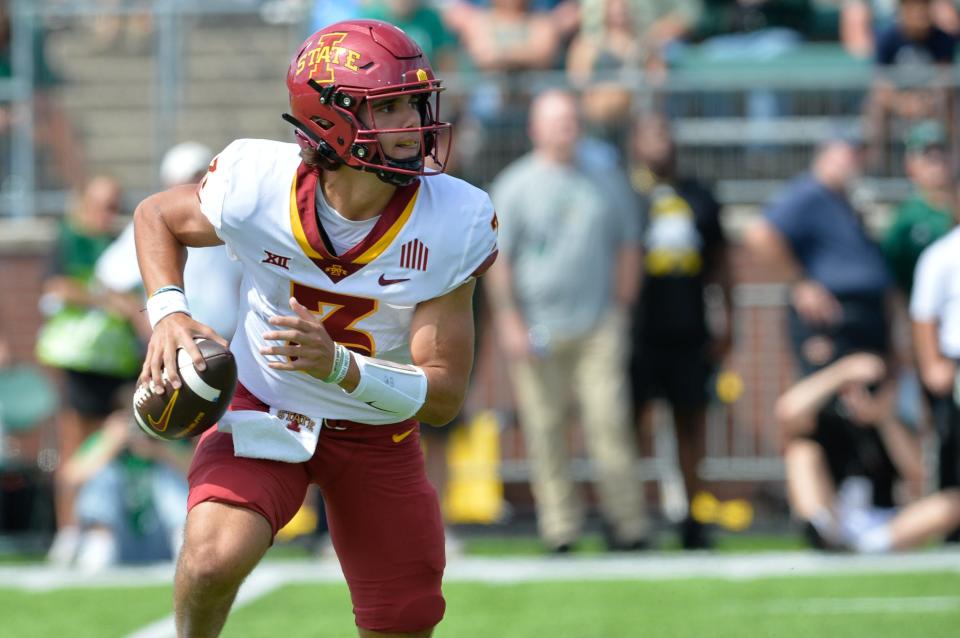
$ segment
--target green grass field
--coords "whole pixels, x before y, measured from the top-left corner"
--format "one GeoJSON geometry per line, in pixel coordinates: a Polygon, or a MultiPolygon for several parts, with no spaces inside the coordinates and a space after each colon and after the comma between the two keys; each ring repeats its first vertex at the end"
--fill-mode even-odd
{"type": "MultiPolygon", "coordinates": [[[[742,539],[724,543],[725,553],[691,555],[666,550],[649,555],[613,556],[600,554],[589,542],[574,559],[543,558],[529,540],[472,539],[469,543],[470,560],[451,562],[446,586],[447,616],[434,635],[440,638],[658,638],[823,637],[853,638],[952,637],[960,635],[960,553],[943,552],[869,560],[795,552],[793,540],[742,539]],[[765,575],[772,565],[776,576],[765,575]],[[616,579],[606,576],[619,569],[616,579]]],[[[0,636],[15,638],[160,638],[171,634],[150,626],[169,616],[171,593],[167,573],[125,571],[121,576],[132,585],[118,585],[107,579],[65,578],[62,586],[43,566],[9,563],[0,568],[0,636]]],[[[302,550],[281,547],[270,553],[266,582],[277,581],[236,607],[223,634],[224,638],[348,638],[356,635],[346,586],[339,584],[334,561],[304,560],[302,550]]]]}
{"type": "MultiPolygon", "coordinates": [[[[638,636],[735,638],[759,636],[777,638],[825,636],[849,638],[954,637],[960,632],[960,576],[956,572],[865,576],[776,578],[741,581],[701,579],[649,582],[638,581],[552,582],[512,584],[451,583],[446,586],[447,617],[435,633],[437,637],[482,638],[622,638],[638,636]]],[[[35,593],[0,588],[0,613],[5,637],[120,638],[162,617],[169,609],[170,587],[112,589],[72,589],[35,593]]],[[[346,588],[340,585],[288,585],[234,611],[224,633],[225,638],[297,637],[336,638],[355,635],[346,588]]]]}

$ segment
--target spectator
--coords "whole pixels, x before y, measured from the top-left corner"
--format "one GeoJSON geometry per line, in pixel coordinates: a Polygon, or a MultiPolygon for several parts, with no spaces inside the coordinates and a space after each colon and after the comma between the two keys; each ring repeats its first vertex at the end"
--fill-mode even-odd
{"type": "MultiPolygon", "coordinates": [[[[33,59],[32,96],[32,108],[34,113],[33,136],[38,149],[43,153],[49,153],[49,158],[41,155],[39,163],[41,181],[57,184],[79,190],[85,182],[85,171],[81,148],[71,124],[58,102],[55,92],[61,81],[51,68],[47,60],[45,34],[38,26],[30,36],[33,59]],[[42,171],[48,166],[55,167],[57,175],[49,175],[42,171]]],[[[6,186],[6,175],[12,175],[9,165],[11,132],[20,124],[17,119],[17,112],[11,105],[0,102],[0,191],[6,186]]],[[[14,72],[12,56],[12,23],[8,0],[0,0],[0,78],[12,78],[14,72]]]]}
{"type": "Polygon", "coordinates": [[[435,67],[443,71],[455,71],[457,65],[454,36],[448,31],[439,12],[424,0],[372,0],[361,11],[362,17],[386,21],[396,25],[407,33],[413,40],[419,44],[427,57],[434,62],[435,67]]]}
{"type": "MultiPolygon", "coordinates": [[[[860,58],[873,58],[876,50],[876,34],[895,20],[896,14],[896,3],[884,0],[844,0],[840,11],[840,35],[843,46],[850,55],[860,58]]],[[[931,11],[934,24],[943,31],[955,36],[960,35],[960,16],[952,0],[931,0],[931,11]]]]}
{"type": "MultiPolygon", "coordinates": [[[[776,402],[777,422],[788,437],[785,453],[788,494],[792,510],[804,523],[805,533],[813,546],[822,549],[850,549],[857,552],[874,553],[914,548],[960,525],[960,489],[951,489],[918,499],[923,483],[922,453],[914,436],[895,419],[893,408],[895,385],[881,357],[853,345],[853,351],[794,385],[776,402]],[[900,478],[909,483],[912,502],[901,510],[895,509],[895,485],[900,478]]],[[[849,342],[855,344],[859,335],[851,332],[849,342]]]]}
{"type": "Polygon", "coordinates": [[[147,2],[143,0],[98,0],[99,10],[90,25],[93,46],[96,50],[104,52],[111,51],[121,47],[130,53],[146,53],[152,44],[153,32],[152,14],[147,2]]]}
{"type": "Polygon", "coordinates": [[[479,8],[465,3],[459,4],[453,14],[447,13],[448,23],[459,38],[463,49],[467,55],[466,66],[484,73],[471,82],[471,89],[464,108],[464,126],[460,127],[461,147],[471,147],[460,162],[470,182],[483,184],[489,183],[500,169],[525,151],[519,131],[523,128],[529,111],[530,79],[525,71],[541,71],[555,67],[562,58],[560,37],[554,21],[544,12],[534,13],[527,8],[527,0],[491,0],[490,8],[479,8]]]}
{"type": "MultiPolygon", "coordinates": [[[[65,393],[62,412],[58,419],[58,449],[61,459],[70,458],[85,439],[102,425],[103,421],[115,408],[118,393],[127,382],[135,378],[140,366],[141,351],[134,325],[145,335],[149,328],[141,314],[142,301],[141,297],[118,294],[98,289],[92,275],[96,261],[113,239],[113,230],[121,204],[120,185],[110,177],[97,177],[90,182],[62,224],[41,299],[42,309],[50,315],[42,328],[37,344],[37,356],[42,363],[64,370],[65,393]]],[[[51,550],[51,560],[67,560],[75,548],[77,534],[74,526],[73,503],[70,495],[58,491],[55,495],[58,525],[58,541],[51,550]]]]}
{"type": "Polygon", "coordinates": [[[871,134],[870,165],[878,168],[884,156],[891,128],[898,121],[914,122],[926,118],[936,118],[952,124],[953,103],[950,91],[943,83],[955,56],[956,39],[935,26],[931,0],[899,0],[896,20],[879,33],[876,47],[875,62],[879,72],[867,102],[867,114],[871,134]]]}
{"type": "MultiPolygon", "coordinates": [[[[643,225],[644,277],[633,319],[633,355],[631,361],[634,402],[638,413],[643,413],[653,398],[662,397],[670,403],[678,442],[679,463],[689,503],[703,488],[697,469],[705,454],[706,409],[708,402],[708,382],[717,366],[725,362],[731,347],[732,310],[728,246],[720,222],[721,209],[710,190],[696,180],[677,175],[676,151],[667,120],[657,114],[638,119],[632,138],[634,165],[632,174],[634,189],[640,194],[643,225]],[[722,333],[710,335],[704,296],[706,286],[717,283],[723,292],[725,316],[722,333]]],[[[681,527],[682,546],[688,550],[711,546],[703,526],[688,514],[681,527]]]]}
{"type": "MultiPolygon", "coordinates": [[[[907,307],[911,293],[916,263],[923,250],[937,239],[946,234],[954,224],[954,211],[955,202],[946,150],[947,141],[945,130],[939,122],[929,120],[916,125],[909,130],[905,140],[906,155],[905,168],[913,187],[912,195],[898,207],[893,222],[884,239],[882,247],[897,288],[895,326],[909,326],[907,307]]],[[[923,422],[921,385],[917,377],[908,330],[895,330],[898,358],[901,363],[898,409],[901,419],[906,423],[917,426],[923,422]]]]}
{"type": "Polygon", "coordinates": [[[115,564],[169,561],[176,557],[181,543],[185,519],[188,489],[186,475],[192,454],[192,446],[187,442],[170,443],[149,438],[137,427],[129,407],[110,414],[102,429],[90,435],[73,455],[66,460],[58,478],[63,488],[76,493],[76,518],[81,531],[81,538],[75,561],[76,566],[87,571],[96,571],[115,564]]]}
{"type": "Polygon", "coordinates": [[[925,248],[948,232],[954,225],[955,195],[952,190],[951,177],[947,154],[947,141],[945,128],[938,122],[930,120],[912,126],[905,139],[905,171],[914,189],[909,198],[898,206],[892,223],[883,242],[883,249],[898,288],[909,298],[913,284],[914,270],[920,255],[925,248]]]}
{"type": "MultiPolygon", "coordinates": [[[[956,363],[960,358],[960,308],[955,290],[960,272],[960,262],[958,250],[960,246],[960,229],[956,228],[932,244],[922,253],[916,267],[910,305],[915,353],[920,378],[929,400],[934,424],[939,440],[938,471],[940,488],[960,487],[960,413],[956,383],[957,375],[956,363]]],[[[957,540],[957,534],[951,534],[951,540],[957,540]]]]}
{"type": "Polygon", "coordinates": [[[575,163],[580,138],[575,96],[555,89],[536,97],[530,110],[529,134],[534,150],[507,167],[494,183],[492,195],[502,223],[500,231],[502,256],[488,276],[488,296],[495,324],[510,365],[520,417],[532,466],[532,483],[541,538],[552,552],[567,552],[579,540],[585,516],[583,503],[575,487],[569,461],[567,427],[570,416],[565,398],[571,390],[579,405],[588,451],[595,464],[600,508],[610,530],[609,546],[614,549],[643,547],[647,531],[640,484],[635,475],[636,446],[630,435],[629,400],[626,378],[625,315],[634,295],[639,264],[635,208],[624,176],[575,163]]]}
{"type": "Polygon", "coordinates": [[[585,22],[570,47],[567,58],[567,72],[571,82],[586,91],[581,105],[586,121],[608,140],[622,140],[630,112],[633,92],[617,72],[638,72],[644,70],[661,75],[666,71],[667,47],[685,35],[695,19],[693,1],[640,3],[629,0],[586,0],[583,7],[585,22]],[[602,16],[601,24],[595,24],[591,16],[602,16]]]}
{"type": "Polygon", "coordinates": [[[558,61],[560,40],[556,27],[547,16],[529,11],[526,0],[492,0],[488,9],[474,8],[466,9],[463,18],[452,25],[457,32],[474,66],[481,71],[502,72],[549,69],[558,61]]]}
{"type": "MultiPolygon", "coordinates": [[[[691,39],[702,40],[698,50],[709,62],[720,62],[735,60],[745,66],[779,57],[798,49],[806,38],[814,16],[812,0],[704,0],[700,18],[691,35],[691,39]]],[[[788,95],[764,88],[752,88],[745,93],[743,110],[750,122],[764,122],[787,114],[791,107],[788,95]]],[[[707,95],[707,112],[712,115],[735,115],[740,107],[729,94],[707,95]]],[[[753,147],[747,158],[754,170],[765,171],[769,164],[769,147],[753,147]]]]}
{"type": "Polygon", "coordinates": [[[782,275],[791,283],[789,310],[791,340],[801,371],[807,374],[831,361],[837,351],[850,350],[844,342],[850,334],[859,334],[872,351],[888,352],[888,321],[887,307],[890,277],[878,245],[869,237],[858,213],[851,204],[848,193],[859,173],[862,161],[859,140],[838,135],[822,143],[815,153],[810,172],[795,178],[766,209],[763,217],[745,231],[744,243],[762,266],[782,275]]]}
{"type": "MultiPolygon", "coordinates": [[[[562,41],[567,41],[579,28],[582,13],[579,0],[528,0],[527,7],[530,11],[547,18],[551,22],[562,41]]],[[[495,0],[439,0],[438,4],[443,8],[444,19],[453,29],[458,31],[463,23],[470,20],[474,8],[488,9],[495,0]]]]}

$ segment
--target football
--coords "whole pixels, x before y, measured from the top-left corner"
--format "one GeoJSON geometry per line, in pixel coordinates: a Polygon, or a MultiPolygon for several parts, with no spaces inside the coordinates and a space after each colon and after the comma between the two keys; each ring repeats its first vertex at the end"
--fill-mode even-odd
{"type": "Polygon", "coordinates": [[[134,413],[137,424],[144,432],[152,437],[167,440],[191,438],[199,435],[214,425],[223,415],[230,403],[237,383],[237,372],[235,360],[231,352],[217,342],[199,337],[196,341],[206,363],[206,370],[200,371],[196,370],[190,357],[184,349],[178,350],[177,362],[182,383],[180,389],[174,389],[164,373],[164,394],[154,394],[147,385],[138,385],[133,400],[134,413]]]}

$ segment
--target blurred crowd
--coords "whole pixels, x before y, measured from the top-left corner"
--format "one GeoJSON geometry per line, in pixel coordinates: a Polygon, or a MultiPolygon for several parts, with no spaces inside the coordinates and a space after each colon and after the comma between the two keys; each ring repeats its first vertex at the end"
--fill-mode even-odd
{"type": "MultiPolygon", "coordinates": [[[[960,282],[960,237],[955,90],[942,79],[952,68],[960,15],[952,0],[815,2],[811,0],[318,0],[302,26],[307,33],[338,19],[368,16],[397,24],[420,43],[438,72],[477,72],[470,96],[449,102],[456,127],[454,174],[489,189],[498,214],[500,257],[478,290],[485,338],[493,339],[509,380],[530,466],[530,482],[540,539],[548,552],[573,552],[583,538],[592,510],[572,467],[569,428],[579,424],[593,468],[595,503],[608,550],[638,551],[662,544],[636,469],[655,403],[668,406],[675,434],[684,503],[674,531],[685,549],[710,549],[716,541],[713,526],[694,504],[711,490],[702,477],[708,411],[718,372],[731,368],[735,334],[733,249],[744,250],[747,262],[789,289],[784,320],[798,380],[780,397],[769,419],[781,431],[787,498],[797,529],[814,548],[882,553],[960,537],[960,394],[955,363],[960,357],[960,308],[952,291],[960,282]],[[861,126],[832,129],[816,147],[809,169],[783,185],[735,241],[714,187],[683,170],[672,122],[685,105],[662,96],[638,104],[634,81],[657,87],[694,49],[707,60],[760,60],[798,50],[810,42],[839,42],[850,56],[871,61],[878,71],[864,103],[850,105],[861,126]],[[910,191],[880,235],[870,230],[852,192],[892,143],[901,149],[910,191]],[[551,71],[565,79],[531,95],[518,71],[551,71]],[[506,131],[526,130],[526,152],[516,153],[506,131]],[[488,175],[474,160],[493,153],[504,162],[488,175]],[[922,454],[927,441],[936,449],[933,460],[922,454]]],[[[37,359],[57,372],[62,392],[55,491],[57,531],[49,559],[94,570],[119,562],[158,560],[175,556],[184,519],[190,447],[150,441],[135,426],[129,407],[147,331],[131,231],[123,228],[123,185],[107,175],[88,178],[77,136],[49,89],[60,81],[46,64],[40,32],[36,39],[36,145],[47,153],[61,183],[76,192],[63,217],[44,282],[37,359]]],[[[185,288],[195,315],[230,338],[238,274],[222,248],[190,250],[185,288]]],[[[91,22],[91,43],[104,50],[148,48],[152,25],[147,17],[132,13],[91,22]]],[[[168,149],[159,176],[166,187],[198,181],[216,149],[186,141],[168,149]]],[[[747,93],[743,110],[754,119],[789,112],[789,99],[760,87],[747,93]]],[[[441,493],[447,484],[444,434],[426,431],[430,476],[441,493]]],[[[5,178],[16,111],[0,103],[0,183],[5,178]]],[[[0,78],[11,76],[9,8],[0,0],[0,78]]],[[[733,108],[718,98],[710,108],[721,117],[733,108]]],[[[136,8],[131,0],[103,4],[136,8]]]]}

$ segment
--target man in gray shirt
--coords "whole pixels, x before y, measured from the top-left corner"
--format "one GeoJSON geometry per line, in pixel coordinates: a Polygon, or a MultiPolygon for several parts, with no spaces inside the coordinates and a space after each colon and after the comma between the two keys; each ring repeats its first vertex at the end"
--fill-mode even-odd
{"type": "Polygon", "coordinates": [[[626,310],[635,296],[640,263],[636,201],[620,169],[585,165],[577,157],[581,142],[575,97],[565,91],[549,91],[537,97],[531,106],[529,132],[534,150],[509,165],[496,179],[491,190],[499,218],[501,257],[485,277],[496,330],[508,358],[521,422],[533,468],[533,488],[541,537],[550,550],[564,552],[579,539],[585,516],[584,506],[570,470],[567,427],[569,423],[568,397],[572,395],[578,402],[588,452],[594,463],[601,511],[610,530],[608,542],[613,549],[642,548],[648,533],[639,480],[633,475],[637,447],[632,434],[626,374],[626,310]]]}

